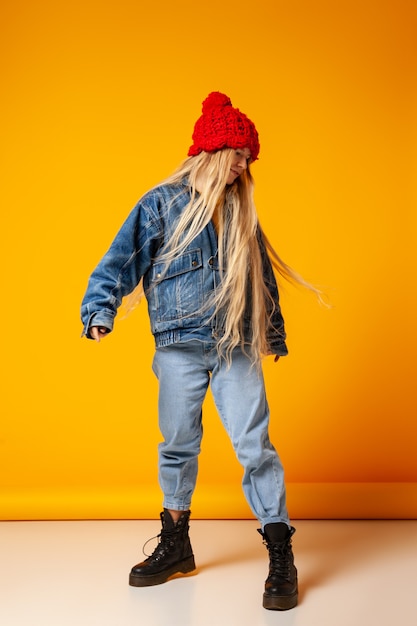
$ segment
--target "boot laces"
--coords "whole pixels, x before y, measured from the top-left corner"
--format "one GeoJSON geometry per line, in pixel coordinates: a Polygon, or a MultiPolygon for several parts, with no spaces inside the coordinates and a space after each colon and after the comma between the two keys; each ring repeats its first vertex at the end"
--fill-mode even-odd
{"type": "Polygon", "coordinates": [[[291,575],[292,558],[291,541],[290,540],[280,543],[266,544],[268,548],[270,557],[270,574],[286,579],[290,579],[291,575]]]}
{"type": "Polygon", "coordinates": [[[143,546],[142,551],[145,557],[150,558],[158,556],[162,556],[172,548],[175,544],[174,540],[174,536],[178,533],[178,529],[176,527],[168,531],[164,529],[159,534],[147,540],[143,546]],[[145,550],[148,544],[157,538],[158,542],[152,554],[148,554],[145,550]]]}

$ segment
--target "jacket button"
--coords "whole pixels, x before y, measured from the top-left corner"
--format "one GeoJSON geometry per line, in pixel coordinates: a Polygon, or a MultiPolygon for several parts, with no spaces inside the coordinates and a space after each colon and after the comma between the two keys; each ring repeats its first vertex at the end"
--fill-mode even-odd
{"type": "Polygon", "coordinates": [[[211,267],[213,264],[213,260],[211,257],[208,262],[211,267]]]}
{"type": "Polygon", "coordinates": [[[193,260],[192,262],[192,266],[194,267],[197,266],[197,261],[193,260]]]}

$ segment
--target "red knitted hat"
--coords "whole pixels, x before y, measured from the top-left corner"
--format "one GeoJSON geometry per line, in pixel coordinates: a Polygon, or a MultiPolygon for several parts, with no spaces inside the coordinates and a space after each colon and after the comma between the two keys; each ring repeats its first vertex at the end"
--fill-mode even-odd
{"type": "Polygon", "coordinates": [[[232,107],[230,98],[226,95],[219,92],[211,92],[202,104],[202,116],[197,120],[192,137],[193,143],[188,152],[188,156],[195,156],[203,151],[212,152],[226,148],[248,148],[251,153],[251,160],[255,161],[258,157],[260,147],[257,131],[252,121],[236,108],[232,107]]]}

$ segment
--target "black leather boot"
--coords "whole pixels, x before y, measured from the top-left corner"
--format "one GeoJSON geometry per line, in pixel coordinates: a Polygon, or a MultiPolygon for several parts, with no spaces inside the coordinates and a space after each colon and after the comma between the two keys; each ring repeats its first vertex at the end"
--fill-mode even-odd
{"type": "Polygon", "coordinates": [[[152,555],[132,568],[129,579],[129,585],[137,587],[142,587],[156,585],[166,582],[169,577],[177,573],[189,573],[195,569],[195,563],[190,540],[188,535],[190,511],[184,512],[175,524],[168,510],[164,510],[160,515],[162,526],[162,531],[158,536],[159,542],[152,555]]]}
{"type": "Polygon", "coordinates": [[[263,608],[273,610],[285,610],[293,608],[297,605],[298,597],[297,571],[295,566],[291,543],[291,538],[295,531],[294,528],[289,529],[287,525],[282,523],[274,523],[265,525],[264,532],[257,530],[262,536],[269,552],[270,561],[268,578],[265,583],[265,591],[263,597],[263,608]]]}

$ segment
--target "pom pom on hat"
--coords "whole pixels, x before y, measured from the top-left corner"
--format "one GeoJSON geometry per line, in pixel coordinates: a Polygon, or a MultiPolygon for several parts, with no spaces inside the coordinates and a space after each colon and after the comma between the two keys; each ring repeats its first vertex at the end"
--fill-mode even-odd
{"type": "Polygon", "coordinates": [[[193,143],[188,152],[188,156],[196,156],[203,151],[214,152],[226,148],[238,149],[247,148],[251,151],[251,160],[255,161],[258,157],[260,147],[258,134],[252,121],[238,109],[233,107],[230,98],[225,94],[218,92],[211,92],[202,104],[202,114],[195,125],[192,137],[193,143]]]}
{"type": "Polygon", "coordinates": [[[208,97],[203,101],[202,108],[203,115],[208,113],[209,111],[217,106],[221,107],[222,106],[228,106],[228,105],[232,106],[231,99],[226,95],[219,92],[213,92],[208,95],[208,97]]]}

